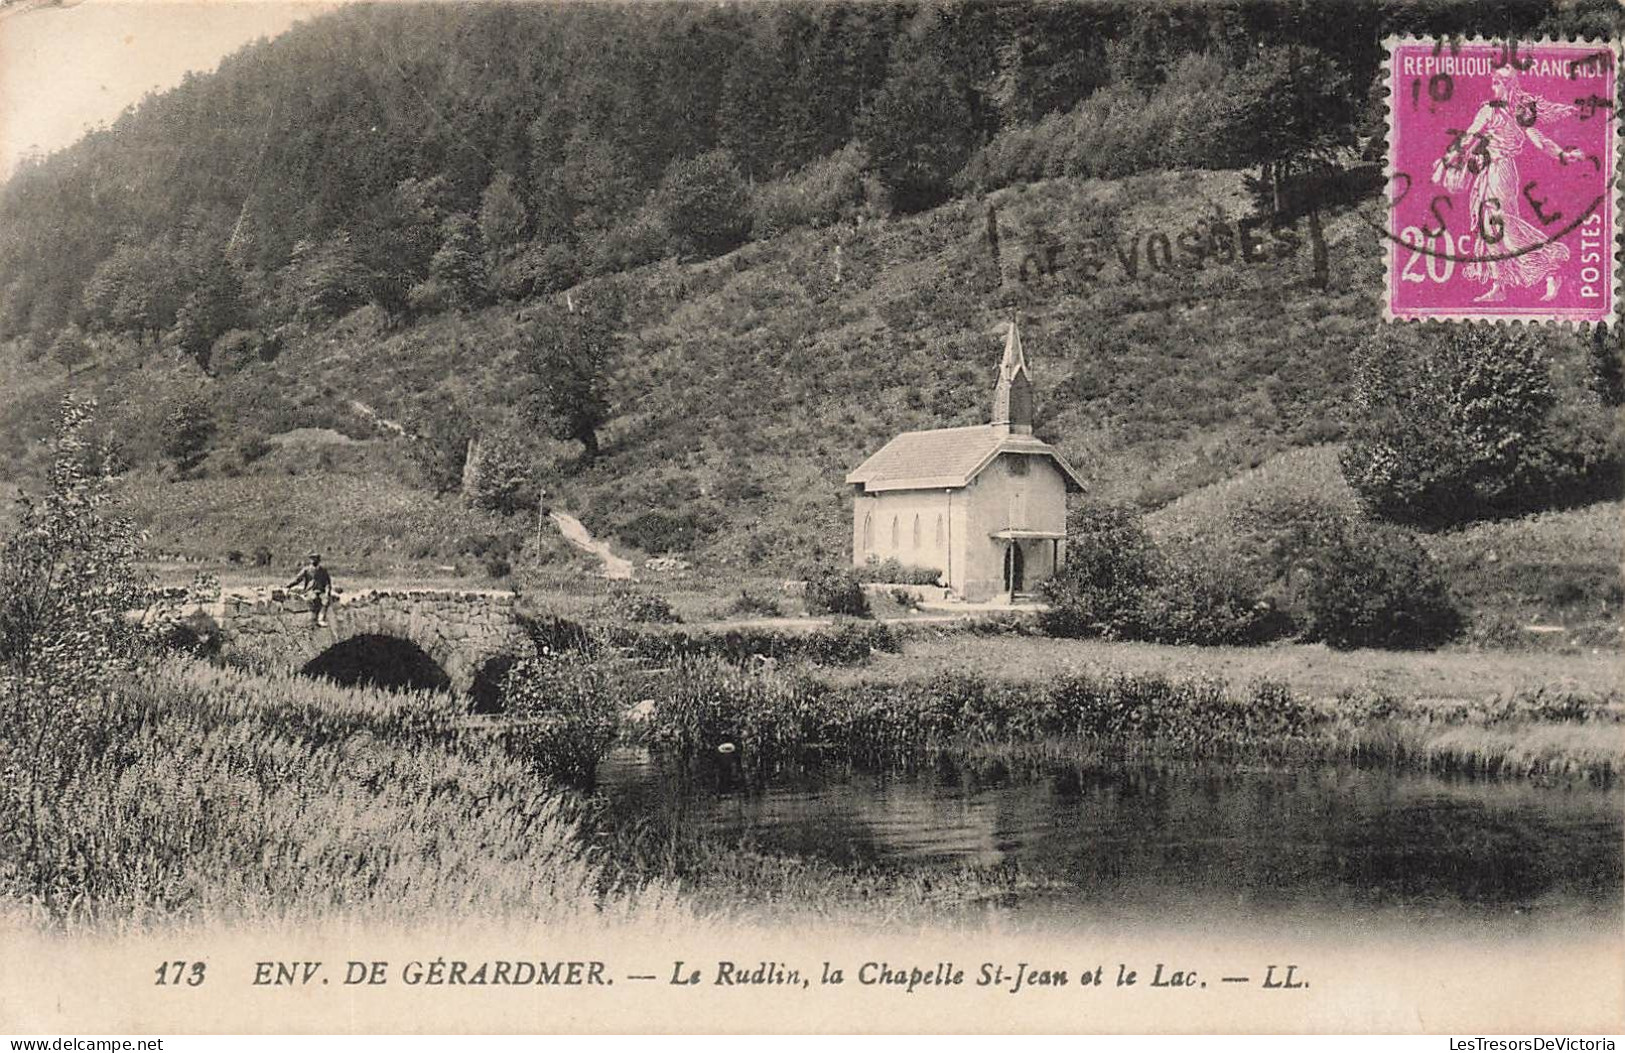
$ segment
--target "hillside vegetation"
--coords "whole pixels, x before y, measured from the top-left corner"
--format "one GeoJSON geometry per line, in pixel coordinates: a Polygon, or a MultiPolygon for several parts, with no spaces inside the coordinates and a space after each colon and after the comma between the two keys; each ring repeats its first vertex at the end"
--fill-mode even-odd
{"type": "MultiPolygon", "coordinates": [[[[1038,432],[1059,445],[1099,497],[1126,497],[1153,506],[1262,462],[1271,452],[1338,439],[1346,417],[1351,357],[1379,314],[1378,245],[1354,206],[1324,221],[1327,288],[1317,283],[1306,226],[1295,251],[1256,263],[1214,263],[1195,273],[1123,272],[1117,251],[1143,251],[1149,236],[1247,217],[1250,202],[1236,173],[1173,172],[1112,181],[1062,179],[1012,188],[908,217],[820,231],[794,231],[701,263],[663,262],[578,287],[571,296],[588,301],[611,283],[627,298],[629,335],[610,375],[610,411],[598,458],[582,464],[575,448],[525,429],[514,363],[527,327],[524,310],[498,306],[390,329],[368,308],[288,343],[276,358],[209,376],[184,360],[151,363],[142,348],[113,347],[99,369],[70,376],[43,364],[28,374],[29,398],[0,408],[0,428],[16,447],[41,430],[58,389],[91,385],[105,392],[107,426],[132,464],[131,506],[165,549],[204,556],[265,541],[234,531],[232,507],[277,507],[278,529],[348,549],[356,516],[398,517],[385,488],[450,520],[464,515],[449,498],[433,501],[409,461],[410,442],[353,411],[359,398],[384,418],[417,423],[457,406],[486,434],[512,436],[532,461],[540,486],[581,513],[590,527],[632,543],[778,567],[846,546],[845,472],[899,430],[985,421],[1004,325],[1015,310],[1038,382],[1038,432]],[[159,459],[164,418],[178,393],[195,392],[210,406],[216,429],[197,478],[172,478],[159,459]],[[1021,279],[1020,260],[1051,245],[1069,250],[1105,237],[1111,264],[1092,282],[1075,269],[1021,279]],[[356,447],[288,448],[244,465],[241,441],[304,427],[333,427],[365,441],[356,447]],[[987,205],[998,209],[1004,274],[994,275],[983,233],[987,205]]],[[[1581,398],[1584,338],[1554,331],[1547,339],[1569,395],[1581,398]]]]}

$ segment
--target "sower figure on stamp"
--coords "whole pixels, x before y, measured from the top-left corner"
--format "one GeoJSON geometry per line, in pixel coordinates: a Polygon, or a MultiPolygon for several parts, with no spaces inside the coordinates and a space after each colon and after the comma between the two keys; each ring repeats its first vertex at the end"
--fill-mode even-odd
{"type": "Polygon", "coordinates": [[[1464,277],[1490,287],[1473,302],[1504,302],[1507,286],[1529,289],[1544,281],[1543,303],[1555,299],[1562,281],[1554,271],[1570,257],[1569,249],[1549,237],[1523,217],[1523,191],[1516,159],[1527,143],[1565,165],[1583,160],[1584,151],[1564,148],[1537,129],[1537,124],[1565,119],[1577,113],[1577,106],[1552,102],[1520,88],[1515,69],[1510,64],[1497,69],[1491,79],[1492,99],[1486,101],[1449,155],[1434,162],[1432,181],[1456,193],[1470,180],[1470,216],[1488,259],[1475,260],[1464,267],[1464,277]]]}
{"type": "Polygon", "coordinates": [[[312,552],[308,556],[309,564],[301,569],[287,587],[304,589],[312,593],[312,611],[314,624],[319,627],[327,625],[327,611],[331,604],[332,592],[332,581],[330,573],[322,566],[320,553],[312,552]]]}

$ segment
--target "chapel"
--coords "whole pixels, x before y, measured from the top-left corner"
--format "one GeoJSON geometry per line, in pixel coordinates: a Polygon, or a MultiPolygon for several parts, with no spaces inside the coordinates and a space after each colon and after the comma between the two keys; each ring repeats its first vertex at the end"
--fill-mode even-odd
{"type": "Polygon", "coordinates": [[[1016,323],[1010,323],[995,389],[991,418],[988,424],[900,433],[846,476],[853,488],[853,565],[892,559],[909,566],[933,568],[953,592],[966,601],[1019,600],[1064,564],[1067,493],[1082,491],[1082,482],[1058,451],[1032,434],[1033,388],[1016,323]]]}

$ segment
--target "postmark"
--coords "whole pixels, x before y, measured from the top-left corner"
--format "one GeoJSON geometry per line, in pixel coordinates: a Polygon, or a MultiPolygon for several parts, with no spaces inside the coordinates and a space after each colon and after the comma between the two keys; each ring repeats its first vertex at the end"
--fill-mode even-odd
{"type": "Polygon", "coordinates": [[[1612,322],[1617,316],[1619,293],[1616,264],[1619,206],[1616,186],[1619,109],[1617,43],[1596,41],[1508,41],[1390,38],[1388,46],[1388,147],[1384,317],[1393,320],[1429,319],[1579,323],[1612,322]]]}

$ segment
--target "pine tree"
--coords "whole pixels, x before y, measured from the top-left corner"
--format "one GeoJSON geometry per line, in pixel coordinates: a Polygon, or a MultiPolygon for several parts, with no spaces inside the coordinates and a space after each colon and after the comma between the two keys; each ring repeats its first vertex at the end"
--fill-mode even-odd
{"type": "Polygon", "coordinates": [[[529,218],[523,201],[518,192],[516,179],[510,174],[503,172],[494,177],[482,194],[479,216],[479,227],[484,239],[485,246],[497,263],[505,261],[524,240],[529,224],[529,218]]]}
{"type": "Polygon", "coordinates": [[[209,442],[215,431],[215,423],[209,405],[200,397],[194,394],[182,396],[174,403],[165,418],[161,451],[181,474],[192,472],[207,455],[209,442]]]}
{"type": "Polygon", "coordinates": [[[91,348],[79,327],[70,323],[59,330],[50,350],[50,357],[71,372],[91,358],[91,348]]]}
{"type": "Polygon", "coordinates": [[[857,129],[876,169],[893,193],[896,206],[906,211],[916,211],[939,203],[948,193],[951,180],[969,157],[973,144],[972,114],[958,88],[935,56],[925,52],[911,58],[904,52],[894,59],[888,80],[860,116],[857,129]]]}
{"type": "Polygon", "coordinates": [[[675,161],[667,170],[658,194],[659,207],[666,227],[675,238],[680,252],[688,257],[706,257],[718,255],[735,247],[745,240],[750,226],[746,186],[742,175],[727,151],[715,150],[691,159],[675,161]]]}
{"type": "Polygon", "coordinates": [[[526,415],[535,423],[547,429],[556,439],[581,441],[584,460],[590,460],[598,454],[598,432],[610,414],[607,388],[609,373],[623,336],[622,301],[615,291],[603,291],[593,302],[573,304],[573,309],[550,308],[533,322],[519,360],[531,389],[526,398],[526,415]]]}
{"type": "Polygon", "coordinates": [[[235,270],[223,253],[212,258],[178,311],[174,330],[177,343],[182,351],[196,360],[201,368],[208,369],[211,349],[216,339],[229,330],[238,326],[242,316],[241,285],[235,270]]]}
{"type": "Polygon", "coordinates": [[[362,303],[368,275],[347,232],[340,231],[332,237],[320,243],[301,241],[295,244],[290,262],[280,275],[287,313],[302,320],[312,322],[340,317],[362,303]]]}
{"type": "Polygon", "coordinates": [[[438,286],[447,308],[462,309],[485,302],[487,295],[487,273],[484,256],[484,246],[479,224],[468,213],[457,213],[447,218],[443,226],[444,240],[429,264],[429,279],[438,286]]]}

